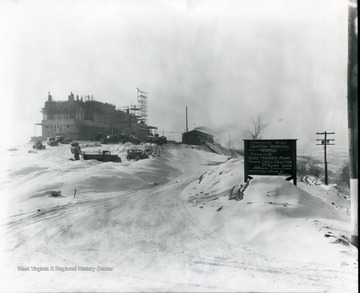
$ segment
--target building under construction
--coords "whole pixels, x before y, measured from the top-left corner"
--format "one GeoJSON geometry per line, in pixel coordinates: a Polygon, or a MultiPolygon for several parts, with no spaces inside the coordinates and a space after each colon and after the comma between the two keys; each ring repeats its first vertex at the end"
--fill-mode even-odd
{"type": "Polygon", "coordinates": [[[78,97],[71,93],[66,101],[54,101],[49,92],[48,98],[42,111],[43,115],[43,119],[41,124],[42,128],[42,134],[43,138],[60,135],[65,136],[71,139],[84,140],[89,140],[98,134],[108,135],[113,134],[133,135],[144,140],[149,136],[151,127],[146,126],[147,117],[147,113],[140,105],[139,109],[143,111],[144,117],[133,112],[128,108],[124,110],[116,109],[115,105],[95,101],[92,96],[78,97]]]}

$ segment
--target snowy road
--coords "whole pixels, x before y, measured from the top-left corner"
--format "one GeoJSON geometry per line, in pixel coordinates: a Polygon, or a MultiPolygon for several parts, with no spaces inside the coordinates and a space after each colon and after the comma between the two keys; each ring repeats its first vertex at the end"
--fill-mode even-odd
{"type": "Polygon", "coordinates": [[[197,210],[186,202],[184,190],[202,174],[212,168],[210,163],[225,161],[225,156],[203,157],[198,150],[185,150],[173,146],[168,165],[177,170],[165,182],[116,196],[70,203],[32,213],[20,220],[14,220],[7,225],[8,242],[9,248],[6,255],[11,257],[1,271],[9,280],[4,291],[12,290],[17,291],[51,291],[55,290],[68,291],[94,291],[100,289],[104,291],[276,291],[314,291],[343,288],[348,292],[355,290],[354,285],[357,281],[356,272],[352,267],[324,266],[318,263],[298,262],[288,261],[264,254],[245,245],[233,243],[219,236],[217,232],[201,223],[196,215],[197,210]],[[67,267],[79,266],[96,267],[111,267],[112,271],[100,272],[62,272],[58,271],[40,272],[21,272],[16,268],[21,266],[67,267]]]}

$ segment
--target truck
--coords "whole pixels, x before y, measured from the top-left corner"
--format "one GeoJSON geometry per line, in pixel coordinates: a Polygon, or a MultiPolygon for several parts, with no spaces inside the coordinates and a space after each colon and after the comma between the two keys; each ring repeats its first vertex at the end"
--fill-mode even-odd
{"type": "Polygon", "coordinates": [[[167,142],[167,138],[164,136],[160,136],[157,134],[156,133],[154,137],[153,135],[148,136],[146,142],[153,143],[155,143],[161,145],[167,142]]]}
{"type": "Polygon", "coordinates": [[[121,158],[117,155],[112,155],[110,151],[101,151],[103,152],[95,153],[84,153],[84,151],[81,155],[84,160],[96,160],[104,162],[121,162],[121,158]]]}
{"type": "Polygon", "coordinates": [[[50,146],[58,146],[58,140],[57,142],[55,137],[50,137],[48,138],[47,139],[47,144],[50,146]]]}
{"type": "Polygon", "coordinates": [[[141,149],[134,149],[136,148],[127,150],[127,155],[126,157],[128,161],[132,160],[136,160],[147,159],[149,158],[149,156],[146,152],[141,149]]]}
{"type": "Polygon", "coordinates": [[[39,150],[46,149],[46,146],[42,144],[42,141],[36,141],[34,145],[33,144],[33,149],[39,150]]]}

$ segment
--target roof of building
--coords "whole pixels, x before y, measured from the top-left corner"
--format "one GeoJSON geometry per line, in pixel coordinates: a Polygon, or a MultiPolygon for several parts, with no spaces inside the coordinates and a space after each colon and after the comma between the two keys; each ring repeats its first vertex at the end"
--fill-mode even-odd
{"type": "Polygon", "coordinates": [[[211,134],[204,131],[201,131],[197,129],[195,129],[184,133],[185,135],[188,134],[198,133],[199,134],[204,134],[210,136],[215,136],[211,134]]]}

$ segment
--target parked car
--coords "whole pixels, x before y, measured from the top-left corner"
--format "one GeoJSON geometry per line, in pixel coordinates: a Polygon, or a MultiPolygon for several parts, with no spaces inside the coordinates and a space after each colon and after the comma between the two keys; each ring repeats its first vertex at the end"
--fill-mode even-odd
{"type": "Polygon", "coordinates": [[[164,136],[160,136],[159,139],[159,141],[160,139],[159,144],[161,144],[167,143],[167,138],[164,136]]]}
{"type": "Polygon", "coordinates": [[[130,135],[129,138],[129,142],[133,143],[134,144],[140,144],[141,142],[141,140],[133,135],[130,135]]]}
{"type": "Polygon", "coordinates": [[[118,134],[119,140],[119,142],[123,143],[130,142],[130,138],[129,135],[121,134],[119,136],[118,134]]]}
{"type": "Polygon", "coordinates": [[[91,138],[91,141],[100,141],[105,138],[105,135],[101,133],[96,134],[95,136],[91,138]]]}
{"type": "Polygon", "coordinates": [[[152,135],[149,135],[147,138],[146,142],[151,143],[155,143],[156,142],[156,138],[152,135]]]}
{"type": "Polygon", "coordinates": [[[64,140],[60,143],[65,144],[69,144],[73,141],[72,140],[68,138],[64,138],[64,140]]]}
{"type": "Polygon", "coordinates": [[[57,142],[55,137],[51,137],[47,138],[47,144],[50,146],[58,146],[58,142],[57,142]]]}
{"type": "Polygon", "coordinates": [[[81,152],[81,148],[78,142],[73,142],[72,144],[71,142],[71,146],[70,149],[72,154],[79,153],[81,152]]]}
{"type": "Polygon", "coordinates": [[[61,143],[62,143],[65,138],[64,136],[56,136],[55,138],[56,142],[61,143]]]}
{"type": "Polygon", "coordinates": [[[100,143],[104,144],[113,143],[119,143],[120,141],[120,139],[118,135],[109,135],[104,138],[100,140],[100,143]]]}
{"type": "Polygon", "coordinates": [[[34,145],[33,144],[33,149],[39,150],[46,149],[46,146],[42,144],[42,141],[36,141],[34,145]]]}
{"type": "Polygon", "coordinates": [[[149,155],[142,150],[140,149],[130,149],[128,150],[127,151],[127,157],[126,155],[127,160],[136,160],[136,161],[141,159],[145,159],[149,158],[149,155]]]}

